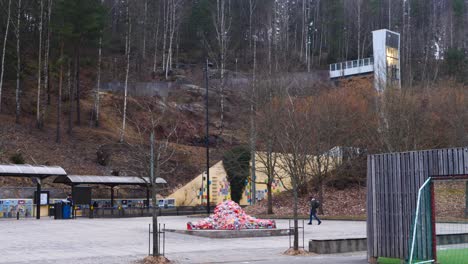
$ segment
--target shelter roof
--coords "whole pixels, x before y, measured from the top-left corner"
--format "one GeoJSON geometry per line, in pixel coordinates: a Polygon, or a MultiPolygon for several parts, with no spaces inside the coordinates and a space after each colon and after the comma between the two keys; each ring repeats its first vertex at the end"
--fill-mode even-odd
{"type": "MultiPolygon", "coordinates": [[[[83,175],[68,175],[68,176],[54,180],[54,183],[77,184],[93,184],[114,185],[146,185],[149,181],[149,177],[125,176],[105,176],[83,175]]],[[[163,184],[168,183],[163,179],[158,177],[156,180],[156,184],[163,184]]]]}
{"type": "Polygon", "coordinates": [[[0,165],[0,176],[24,177],[38,177],[59,176],[68,176],[64,169],[58,166],[36,166],[24,164],[9,164],[7,165],[0,165]]]}

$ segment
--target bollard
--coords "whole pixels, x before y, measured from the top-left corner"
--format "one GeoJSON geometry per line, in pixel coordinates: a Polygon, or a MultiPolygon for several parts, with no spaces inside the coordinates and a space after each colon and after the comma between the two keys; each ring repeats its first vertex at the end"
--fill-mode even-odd
{"type": "Polygon", "coordinates": [[[16,215],[17,220],[19,220],[20,217],[19,210],[16,215]]]}

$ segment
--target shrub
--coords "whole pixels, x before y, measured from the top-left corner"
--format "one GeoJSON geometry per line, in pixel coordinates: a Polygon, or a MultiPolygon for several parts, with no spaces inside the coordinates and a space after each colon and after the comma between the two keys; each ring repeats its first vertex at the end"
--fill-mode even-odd
{"type": "Polygon", "coordinates": [[[14,164],[25,164],[25,160],[22,154],[23,153],[18,152],[14,154],[10,157],[10,161],[14,164]]]}

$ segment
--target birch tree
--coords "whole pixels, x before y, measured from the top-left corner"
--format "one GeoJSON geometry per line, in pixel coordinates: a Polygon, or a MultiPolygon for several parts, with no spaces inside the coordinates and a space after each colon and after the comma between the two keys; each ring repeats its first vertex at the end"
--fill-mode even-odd
{"type": "Polygon", "coordinates": [[[158,4],[157,18],[156,22],[155,27],[154,44],[154,49],[153,68],[153,73],[156,74],[157,67],[158,51],[159,36],[160,20],[160,9],[158,4]]]}
{"type": "Polygon", "coordinates": [[[9,28],[11,12],[11,0],[9,0],[8,3],[8,11],[6,27],[4,38],[2,53],[2,60],[1,65],[2,63],[2,68],[0,76],[0,113],[1,111],[1,99],[2,93],[3,81],[5,65],[5,60],[6,46],[9,32],[9,28]]]}
{"type": "Polygon", "coordinates": [[[219,92],[220,94],[220,134],[224,133],[223,132],[224,124],[224,101],[225,97],[224,93],[225,79],[225,70],[227,58],[229,40],[229,34],[231,27],[231,19],[230,0],[217,0],[215,13],[213,16],[217,42],[218,48],[218,64],[220,76],[219,92]]]}
{"type": "Polygon", "coordinates": [[[101,78],[101,73],[102,53],[102,30],[101,32],[101,36],[99,37],[98,60],[97,78],[97,82],[94,95],[95,98],[93,115],[94,117],[94,125],[95,127],[99,127],[99,123],[100,105],[100,98],[101,78]]]}
{"type": "Polygon", "coordinates": [[[143,36],[142,53],[142,59],[145,60],[146,58],[146,31],[147,21],[147,13],[148,5],[147,0],[144,0],[144,6],[143,23],[143,36]]]}
{"type": "MultiPolygon", "coordinates": [[[[21,34],[20,36],[21,30],[21,12],[22,8],[21,4],[21,0],[18,0],[17,7],[17,18],[16,35],[17,39],[16,44],[17,66],[16,79],[16,90],[15,103],[16,101],[15,121],[18,125],[19,123],[20,113],[20,109],[21,81],[21,75],[22,71],[21,66],[21,55],[20,44],[21,34]]],[[[0,99],[1,101],[1,97],[0,95],[0,99]]]]}
{"type": "Polygon", "coordinates": [[[62,38],[61,42],[60,51],[59,65],[60,63],[59,70],[59,81],[57,97],[57,115],[56,120],[57,118],[56,125],[56,143],[61,143],[61,110],[62,94],[63,78],[63,74],[64,54],[64,42],[62,38]]]}
{"type": "Polygon", "coordinates": [[[127,100],[128,90],[128,85],[129,73],[130,63],[131,41],[131,30],[132,24],[131,17],[129,13],[129,2],[127,2],[126,13],[127,11],[127,24],[126,45],[125,49],[127,62],[126,65],[126,71],[124,89],[124,102],[123,109],[122,128],[120,136],[120,142],[124,141],[126,125],[127,100]]]}
{"type": "Polygon", "coordinates": [[[44,5],[43,1],[45,0],[40,0],[40,12],[39,17],[40,15],[39,24],[39,40],[38,61],[38,71],[37,80],[38,78],[36,105],[36,124],[38,128],[42,128],[43,125],[41,117],[41,90],[42,82],[41,84],[42,78],[41,72],[42,66],[42,44],[43,22],[43,13],[44,5]]]}
{"type": "Polygon", "coordinates": [[[42,123],[44,122],[45,118],[46,106],[50,105],[50,94],[49,73],[49,60],[50,46],[51,28],[51,24],[50,22],[52,10],[52,0],[48,0],[47,21],[47,36],[45,46],[44,64],[43,67],[44,83],[44,87],[46,90],[46,94],[43,98],[44,104],[43,102],[43,106],[41,110],[41,116],[40,118],[42,123]]]}
{"type": "Polygon", "coordinates": [[[165,70],[166,62],[166,47],[169,23],[169,14],[168,5],[169,5],[168,1],[164,0],[163,1],[163,18],[164,16],[163,23],[163,41],[162,54],[162,69],[165,70]]]}
{"type": "Polygon", "coordinates": [[[73,109],[74,93],[71,82],[72,82],[71,77],[71,62],[72,61],[68,60],[67,67],[67,81],[68,101],[68,125],[67,134],[70,135],[72,134],[73,124],[73,109]]]}

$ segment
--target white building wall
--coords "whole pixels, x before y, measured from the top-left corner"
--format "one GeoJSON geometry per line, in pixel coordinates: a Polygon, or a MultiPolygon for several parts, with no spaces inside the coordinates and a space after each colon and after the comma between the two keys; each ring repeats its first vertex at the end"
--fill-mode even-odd
{"type": "Polygon", "coordinates": [[[378,91],[382,91],[386,87],[387,81],[386,51],[385,47],[386,33],[386,29],[378,30],[372,32],[373,38],[373,46],[374,68],[374,86],[378,91]]]}
{"type": "Polygon", "coordinates": [[[392,82],[399,88],[401,87],[401,77],[400,70],[401,68],[400,63],[401,59],[400,52],[400,34],[386,29],[380,29],[372,32],[373,36],[373,46],[374,68],[374,87],[381,93],[390,83],[390,82],[387,70],[387,49],[386,51],[387,43],[387,33],[391,32],[392,33],[398,35],[398,58],[397,73],[398,79],[396,82],[392,82]]]}

